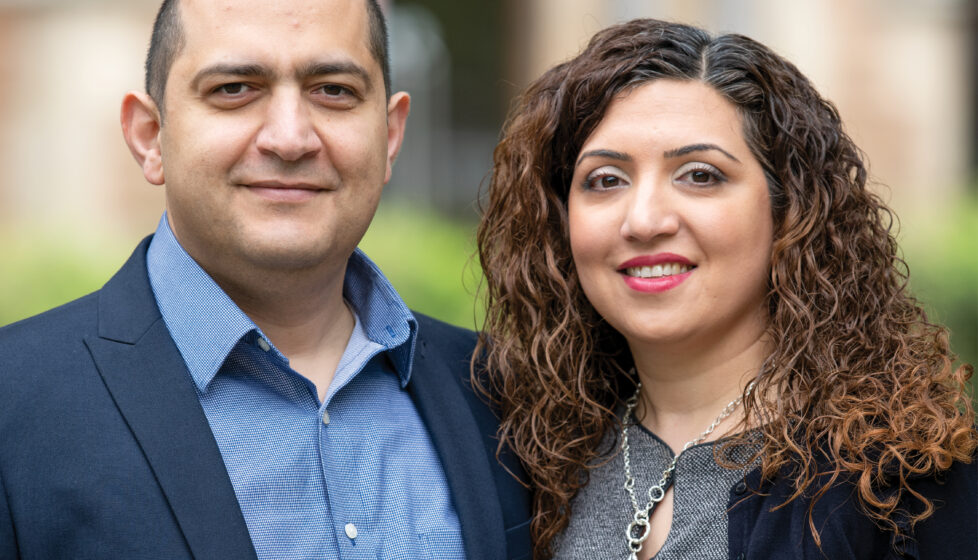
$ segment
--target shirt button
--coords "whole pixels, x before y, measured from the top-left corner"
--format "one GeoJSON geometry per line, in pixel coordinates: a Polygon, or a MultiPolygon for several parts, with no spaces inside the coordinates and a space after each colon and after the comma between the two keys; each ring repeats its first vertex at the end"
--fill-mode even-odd
{"type": "Polygon", "coordinates": [[[264,351],[267,352],[270,350],[270,346],[268,342],[263,338],[259,338],[257,341],[257,345],[264,351]]]}
{"type": "Polygon", "coordinates": [[[345,526],[345,533],[349,539],[354,539],[357,537],[358,533],[356,526],[352,523],[347,523],[345,526]]]}
{"type": "MultiPolygon", "coordinates": [[[[322,420],[323,424],[328,426],[330,422],[330,417],[327,410],[326,412],[325,409],[322,416],[322,420]]],[[[352,524],[348,524],[347,526],[348,528],[352,526],[352,524]]],[[[355,527],[354,530],[355,532],[355,527]]]]}
{"type": "Polygon", "coordinates": [[[735,486],[733,491],[737,495],[741,495],[745,493],[747,489],[747,486],[745,482],[741,481],[735,486]]]}

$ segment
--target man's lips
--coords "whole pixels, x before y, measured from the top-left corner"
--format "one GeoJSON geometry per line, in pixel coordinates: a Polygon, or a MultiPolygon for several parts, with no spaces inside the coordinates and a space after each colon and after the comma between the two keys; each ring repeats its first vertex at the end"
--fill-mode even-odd
{"type": "Polygon", "coordinates": [[[327,187],[312,183],[300,182],[266,181],[250,181],[241,184],[247,188],[268,189],[297,190],[309,190],[313,191],[324,190],[329,190],[327,187]]]}
{"type": "Polygon", "coordinates": [[[315,197],[321,193],[331,190],[324,186],[311,183],[301,182],[261,181],[255,181],[240,184],[251,192],[265,199],[276,202],[302,202],[315,197]]]}

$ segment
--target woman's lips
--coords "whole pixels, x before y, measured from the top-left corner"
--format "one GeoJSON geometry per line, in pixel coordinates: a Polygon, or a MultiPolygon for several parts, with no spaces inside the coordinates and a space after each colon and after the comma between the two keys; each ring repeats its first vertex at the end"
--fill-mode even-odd
{"type": "Polygon", "coordinates": [[[649,293],[662,292],[676,287],[688,278],[696,267],[687,258],[671,253],[660,253],[653,255],[645,255],[630,259],[619,266],[617,271],[622,275],[626,285],[637,291],[649,293]]]}
{"type": "Polygon", "coordinates": [[[693,273],[693,268],[681,273],[654,277],[631,276],[626,271],[621,273],[625,282],[631,289],[642,292],[653,293],[664,292],[677,286],[683,282],[693,273]]]}

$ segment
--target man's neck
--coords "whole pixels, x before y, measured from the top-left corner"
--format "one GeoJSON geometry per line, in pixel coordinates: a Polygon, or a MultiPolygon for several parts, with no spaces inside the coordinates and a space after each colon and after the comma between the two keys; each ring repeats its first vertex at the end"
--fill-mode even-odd
{"type": "Polygon", "coordinates": [[[344,268],[325,274],[300,274],[284,272],[262,274],[259,282],[248,282],[248,278],[238,278],[233,282],[224,282],[214,278],[226,293],[288,359],[292,368],[306,377],[316,385],[320,400],[324,397],[355,326],[355,317],[343,298],[344,268]]]}

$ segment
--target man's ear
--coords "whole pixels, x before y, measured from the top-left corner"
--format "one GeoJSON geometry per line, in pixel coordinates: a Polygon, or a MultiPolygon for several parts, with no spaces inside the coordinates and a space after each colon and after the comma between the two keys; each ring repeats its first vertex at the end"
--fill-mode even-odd
{"type": "Polygon", "coordinates": [[[387,138],[387,162],[386,173],[384,181],[385,185],[390,180],[392,172],[392,168],[398,154],[403,141],[406,123],[410,108],[410,96],[405,92],[399,92],[392,95],[388,103],[387,118],[388,131],[387,138]]]}
{"type": "Polygon", "coordinates": [[[140,166],[147,181],[155,185],[163,185],[164,177],[160,144],[161,114],[156,104],[150,96],[143,92],[131,91],[124,96],[121,108],[121,122],[124,138],[132,154],[140,166]]]}

